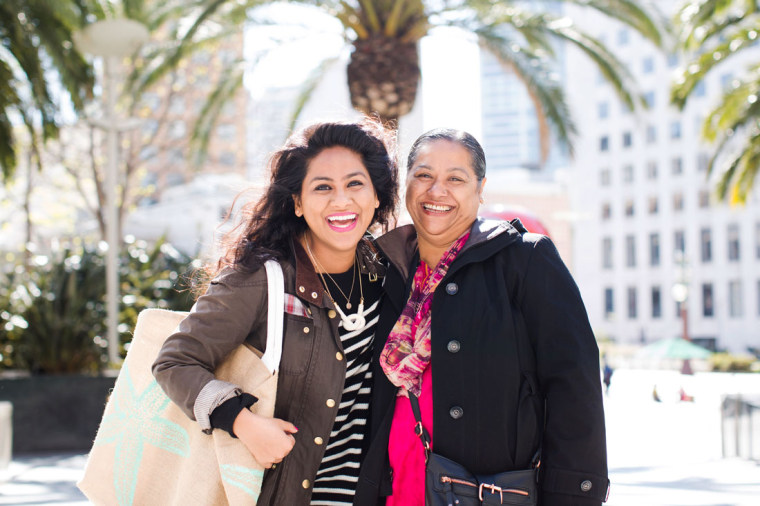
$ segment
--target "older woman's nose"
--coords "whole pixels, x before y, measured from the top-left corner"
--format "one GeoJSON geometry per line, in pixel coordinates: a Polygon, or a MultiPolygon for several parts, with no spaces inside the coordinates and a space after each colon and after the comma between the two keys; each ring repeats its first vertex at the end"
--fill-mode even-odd
{"type": "Polygon", "coordinates": [[[447,188],[444,181],[438,179],[438,180],[433,181],[428,190],[428,192],[431,196],[446,195],[447,193],[447,188]]]}

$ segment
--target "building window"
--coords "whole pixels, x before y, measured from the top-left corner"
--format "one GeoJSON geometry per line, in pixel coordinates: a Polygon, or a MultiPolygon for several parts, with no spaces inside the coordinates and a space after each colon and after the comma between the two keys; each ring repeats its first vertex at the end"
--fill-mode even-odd
{"type": "Polygon", "coordinates": [[[700,208],[709,208],[710,204],[710,194],[708,190],[700,190],[698,194],[698,204],[700,208]]]}
{"type": "Polygon", "coordinates": [[[729,90],[732,86],[733,74],[729,73],[724,73],[726,74],[721,75],[720,80],[721,86],[724,91],[725,91],[729,90]]]}
{"type": "Polygon", "coordinates": [[[733,318],[738,318],[742,316],[743,312],[742,289],[740,280],[733,280],[729,282],[729,316],[733,318]]]}
{"type": "Polygon", "coordinates": [[[694,89],[692,95],[696,97],[704,97],[706,93],[706,85],[705,80],[701,80],[697,82],[697,83],[694,87],[694,89]]]}
{"type": "Polygon", "coordinates": [[[644,93],[643,97],[645,102],[650,109],[655,107],[655,92],[653,91],[649,91],[644,93]]]}
{"type": "Polygon", "coordinates": [[[682,174],[683,170],[683,165],[682,160],[680,157],[676,157],[671,160],[671,173],[674,175],[678,175],[682,174]]]}
{"type": "Polygon", "coordinates": [[[648,125],[646,129],[646,140],[647,144],[652,144],[656,143],[657,137],[657,131],[656,126],[652,125],[648,125]]]}
{"type": "Polygon", "coordinates": [[[626,201],[625,206],[625,216],[630,217],[634,216],[635,212],[634,203],[634,201],[630,199],[626,201]]]}
{"type": "Polygon", "coordinates": [[[607,102],[602,102],[598,104],[598,118],[601,119],[606,119],[609,115],[609,103],[607,102]]]}
{"type": "Polygon", "coordinates": [[[614,294],[613,289],[608,287],[604,289],[604,309],[605,319],[611,319],[614,314],[614,294]]]}
{"type": "Polygon", "coordinates": [[[602,264],[603,268],[607,269],[611,269],[613,266],[613,247],[612,238],[608,237],[604,237],[602,243],[602,264]]]}
{"type": "Polygon", "coordinates": [[[711,228],[703,228],[700,232],[700,254],[702,263],[707,263],[712,261],[712,249],[711,228]]]}
{"type": "Polygon", "coordinates": [[[653,215],[658,213],[658,198],[655,196],[651,197],[649,197],[648,202],[648,210],[649,214],[653,214],[653,215]]]}
{"type": "Polygon", "coordinates": [[[183,120],[177,120],[170,123],[168,131],[170,139],[180,139],[185,136],[187,131],[186,124],[183,120]]]}
{"type": "Polygon", "coordinates": [[[662,314],[662,305],[661,288],[658,286],[653,286],[651,292],[651,315],[653,319],[661,318],[662,314]]]}
{"type": "Polygon", "coordinates": [[[710,283],[703,283],[702,286],[702,315],[709,318],[714,316],[714,308],[713,285],[710,283]]]}
{"type": "Polygon", "coordinates": [[[631,132],[624,132],[622,138],[622,146],[626,148],[631,146],[632,144],[632,136],[631,132]]]}
{"type": "Polygon", "coordinates": [[[634,169],[633,165],[627,165],[623,167],[623,178],[624,182],[629,183],[633,182],[634,178],[634,169]]]}
{"type": "Polygon", "coordinates": [[[697,156],[697,160],[696,164],[697,166],[697,170],[700,172],[706,172],[708,167],[709,160],[709,156],[705,153],[699,153],[697,156]]]}
{"type": "Polygon", "coordinates": [[[740,249],[739,226],[738,224],[730,224],[727,229],[728,247],[728,257],[729,261],[738,261],[740,258],[740,249]]]}
{"type": "Polygon", "coordinates": [[[626,267],[636,267],[635,242],[635,236],[631,235],[627,235],[625,240],[626,248],[625,252],[626,258],[626,267]]]}
{"type": "Polygon", "coordinates": [[[173,95],[170,100],[169,107],[169,113],[176,115],[181,115],[185,114],[186,110],[185,103],[185,95],[173,95]]]}
{"type": "Polygon", "coordinates": [[[611,183],[611,173],[610,169],[606,168],[600,171],[600,185],[603,186],[609,186],[611,183]]]}
{"type": "Polygon", "coordinates": [[[601,216],[602,220],[607,220],[611,218],[611,205],[608,203],[603,203],[602,205],[601,216]]]}
{"type": "Polygon", "coordinates": [[[627,29],[623,28],[617,32],[617,41],[618,45],[623,46],[628,44],[629,42],[629,32],[627,29]]]}
{"type": "Polygon", "coordinates": [[[180,185],[184,183],[184,176],[180,173],[175,173],[173,172],[166,175],[166,185],[170,187],[176,186],[180,185]]]}
{"type": "Polygon", "coordinates": [[[684,231],[680,230],[674,232],[674,253],[678,254],[680,253],[681,255],[685,254],[685,238],[684,231]]]}
{"type": "Polygon", "coordinates": [[[236,165],[236,156],[234,152],[228,151],[224,151],[219,157],[219,164],[229,167],[236,165]]]}
{"type": "Polygon", "coordinates": [[[226,140],[233,140],[236,135],[236,126],[230,123],[226,123],[218,126],[216,132],[219,139],[226,140]]]}
{"type": "Polygon", "coordinates": [[[599,148],[601,152],[605,152],[609,150],[609,140],[608,136],[604,136],[600,138],[599,143],[599,148]]]}
{"type": "Polygon", "coordinates": [[[643,58],[642,66],[642,70],[644,74],[649,74],[654,72],[654,58],[650,56],[643,58]]]}
{"type": "Polygon", "coordinates": [[[675,121],[670,123],[670,138],[673,140],[681,139],[682,132],[681,131],[681,123],[677,121],[675,121]]]}
{"type": "Polygon", "coordinates": [[[653,266],[660,266],[660,241],[658,233],[653,233],[649,235],[650,265],[653,266]]]}
{"type": "Polygon", "coordinates": [[[629,319],[635,319],[637,316],[637,298],[636,287],[627,287],[627,314],[629,319]]]}
{"type": "Polygon", "coordinates": [[[675,193],[673,196],[673,207],[674,211],[678,212],[683,210],[684,206],[684,203],[683,194],[679,192],[680,193],[675,193]]]}
{"type": "Polygon", "coordinates": [[[655,179],[657,178],[658,170],[658,166],[656,161],[650,161],[648,162],[647,163],[647,178],[651,180],[655,179]]]}
{"type": "Polygon", "coordinates": [[[667,57],[667,63],[668,67],[673,68],[677,67],[679,63],[679,58],[678,54],[674,53],[670,53],[667,57]]]}

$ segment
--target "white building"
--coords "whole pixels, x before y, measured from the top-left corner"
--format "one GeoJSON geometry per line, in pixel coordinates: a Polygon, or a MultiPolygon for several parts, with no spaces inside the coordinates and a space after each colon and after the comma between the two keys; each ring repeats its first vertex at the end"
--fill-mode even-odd
{"type": "MultiPolygon", "coordinates": [[[[744,72],[748,64],[760,62],[760,46],[728,59],[710,75],[681,113],[669,104],[670,86],[675,69],[684,62],[659,52],[632,30],[586,11],[582,17],[585,28],[597,36],[623,61],[638,81],[651,109],[640,114],[629,113],[589,60],[574,50],[567,50],[567,87],[572,110],[580,133],[571,167],[574,212],[585,218],[575,223],[574,246],[575,274],[597,335],[621,342],[645,341],[682,335],[682,322],[673,293],[674,284],[688,285],[687,311],[688,335],[697,342],[736,352],[760,346],[760,197],[757,189],[743,208],[732,208],[711,199],[713,184],[706,181],[705,168],[711,149],[700,137],[701,120],[734,76],[744,72]]],[[[657,3],[663,10],[670,2],[657,3]]]]}

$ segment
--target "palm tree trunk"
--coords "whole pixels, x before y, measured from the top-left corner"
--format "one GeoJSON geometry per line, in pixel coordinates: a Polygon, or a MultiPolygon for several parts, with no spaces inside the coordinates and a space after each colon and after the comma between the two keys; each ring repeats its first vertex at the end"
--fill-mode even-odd
{"type": "Polygon", "coordinates": [[[397,123],[399,118],[410,112],[414,105],[420,77],[419,56],[417,42],[403,42],[397,38],[380,35],[373,35],[366,39],[359,39],[354,42],[354,47],[347,70],[347,75],[352,105],[366,114],[376,114],[385,122],[397,123]]]}

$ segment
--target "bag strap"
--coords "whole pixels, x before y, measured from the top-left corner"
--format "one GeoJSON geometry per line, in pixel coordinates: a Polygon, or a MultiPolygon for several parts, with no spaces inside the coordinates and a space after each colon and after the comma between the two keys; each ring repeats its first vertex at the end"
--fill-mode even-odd
{"type": "Polygon", "coordinates": [[[431,451],[430,442],[430,437],[428,432],[422,424],[420,407],[418,399],[416,395],[408,391],[408,395],[416,422],[415,429],[415,434],[421,439],[425,453],[425,462],[427,463],[431,451]]]}
{"type": "Polygon", "coordinates": [[[276,260],[268,260],[265,263],[268,285],[267,338],[265,352],[262,357],[262,361],[272,374],[276,373],[279,368],[280,361],[282,353],[283,329],[284,299],[284,279],[281,266],[276,260]]]}

